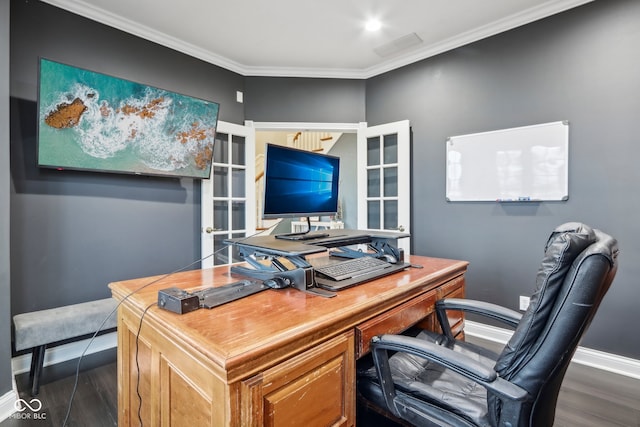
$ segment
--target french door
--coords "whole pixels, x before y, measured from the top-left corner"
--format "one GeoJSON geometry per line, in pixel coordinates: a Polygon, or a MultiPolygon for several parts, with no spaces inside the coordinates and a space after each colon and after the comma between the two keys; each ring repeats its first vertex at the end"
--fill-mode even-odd
{"type": "MultiPolygon", "coordinates": [[[[357,174],[358,200],[358,229],[393,231],[409,233],[411,220],[410,213],[410,174],[411,170],[410,147],[410,125],[408,120],[363,128],[358,132],[357,143],[357,160],[358,170],[357,174]]],[[[410,238],[400,238],[397,245],[404,249],[406,255],[410,254],[410,238]]]]}
{"type": "MultiPolygon", "coordinates": [[[[201,204],[202,208],[201,256],[206,258],[202,263],[203,268],[242,261],[238,256],[234,248],[223,244],[224,239],[254,235],[256,228],[255,154],[255,129],[295,129],[298,125],[303,129],[319,130],[335,129],[347,132],[357,132],[356,156],[357,160],[357,229],[410,232],[411,215],[410,184],[410,135],[409,120],[381,125],[368,127],[366,123],[352,124],[315,124],[305,123],[303,127],[298,123],[250,123],[244,126],[218,121],[211,178],[202,182],[201,204]]],[[[400,238],[397,243],[408,255],[410,250],[410,238],[400,238]]]]}
{"type": "Polygon", "coordinates": [[[219,121],[216,134],[212,168],[210,179],[202,181],[201,196],[201,248],[202,268],[206,268],[241,261],[234,247],[225,245],[223,241],[228,238],[235,238],[249,236],[255,233],[256,222],[255,209],[255,129],[251,126],[245,126],[219,121]]]}

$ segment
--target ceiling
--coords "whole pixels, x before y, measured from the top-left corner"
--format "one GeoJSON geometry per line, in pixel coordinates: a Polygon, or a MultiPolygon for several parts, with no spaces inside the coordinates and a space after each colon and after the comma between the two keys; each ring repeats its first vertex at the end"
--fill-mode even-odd
{"type": "Polygon", "coordinates": [[[365,79],[592,1],[586,0],[282,0],[43,0],[48,3],[246,76],[274,76],[352,78],[365,79]],[[364,29],[365,20],[376,17],[383,25],[378,32],[370,32],[364,29]]]}

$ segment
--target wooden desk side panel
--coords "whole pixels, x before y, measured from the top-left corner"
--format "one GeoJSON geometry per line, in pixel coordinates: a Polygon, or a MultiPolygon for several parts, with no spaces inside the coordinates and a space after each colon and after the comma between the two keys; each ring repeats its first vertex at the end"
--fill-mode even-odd
{"type": "Polygon", "coordinates": [[[119,426],[140,426],[140,420],[143,426],[170,426],[179,425],[202,426],[219,426],[226,425],[231,413],[229,393],[224,383],[188,351],[177,346],[158,333],[156,329],[144,322],[138,336],[139,318],[124,306],[119,309],[118,336],[118,384],[119,426]]]}
{"type": "Polygon", "coordinates": [[[354,334],[352,330],[347,332],[247,380],[243,381],[241,387],[242,426],[335,426],[355,426],[355,361],[354,334]]]}

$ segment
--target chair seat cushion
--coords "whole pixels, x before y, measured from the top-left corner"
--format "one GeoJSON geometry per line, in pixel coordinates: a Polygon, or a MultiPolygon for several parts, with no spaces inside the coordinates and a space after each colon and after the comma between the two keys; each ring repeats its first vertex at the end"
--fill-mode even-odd
{"type": "MultiPolygon", "coordinates": [[[[477,426],[490,426],[487,414],[487,396],[486,389],[469,380],[428,360],[405,353],[397,353],[390,357],[389,361],[397,393],[404,393],[430,403],[437,407],[442,407],[477,426]]],[[[359,380],[358,389],[364,397],[383,407],[385,406],[383,396],[375,389],[379,390],[377,375],[373,366],[358,373],[359,380]],[[366,382],[372,383],[367,386],[366,382]]],[[[465,342],[456,342],[451,348],[455,351],[463,353],[488,366],[493,367],[498,355],[481,347],[465,342]]],[[[426,331],[421,331],[416,337],[435,343],[439,335],[426,331]]],[[[451,425],[467,425],[463,421],[451,425]]]]}

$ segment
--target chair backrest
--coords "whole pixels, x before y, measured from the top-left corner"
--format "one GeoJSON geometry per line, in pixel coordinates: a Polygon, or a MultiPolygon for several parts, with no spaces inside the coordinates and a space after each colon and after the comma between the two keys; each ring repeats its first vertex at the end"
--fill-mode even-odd
{"type": "MultiPolygon", "coordinates": [[[[536,289],[530,300],[530,305],[496,363],[495,367],[500,376],[527,390],[533,398],[521,425],[534,426],[552,426],[555,415],[555,408],[560,387],[567,368],[582,336],[588,327],[616,273],[618,249],[616,240],[604,233],[579,223],[568,223],[560,226],[552,233],[545,248],[545,254],[536,278],[536,289]]],[[[489,415],[494,426],[499,424],[502,402],[495,396],[489,395],[489,415]]]]}

